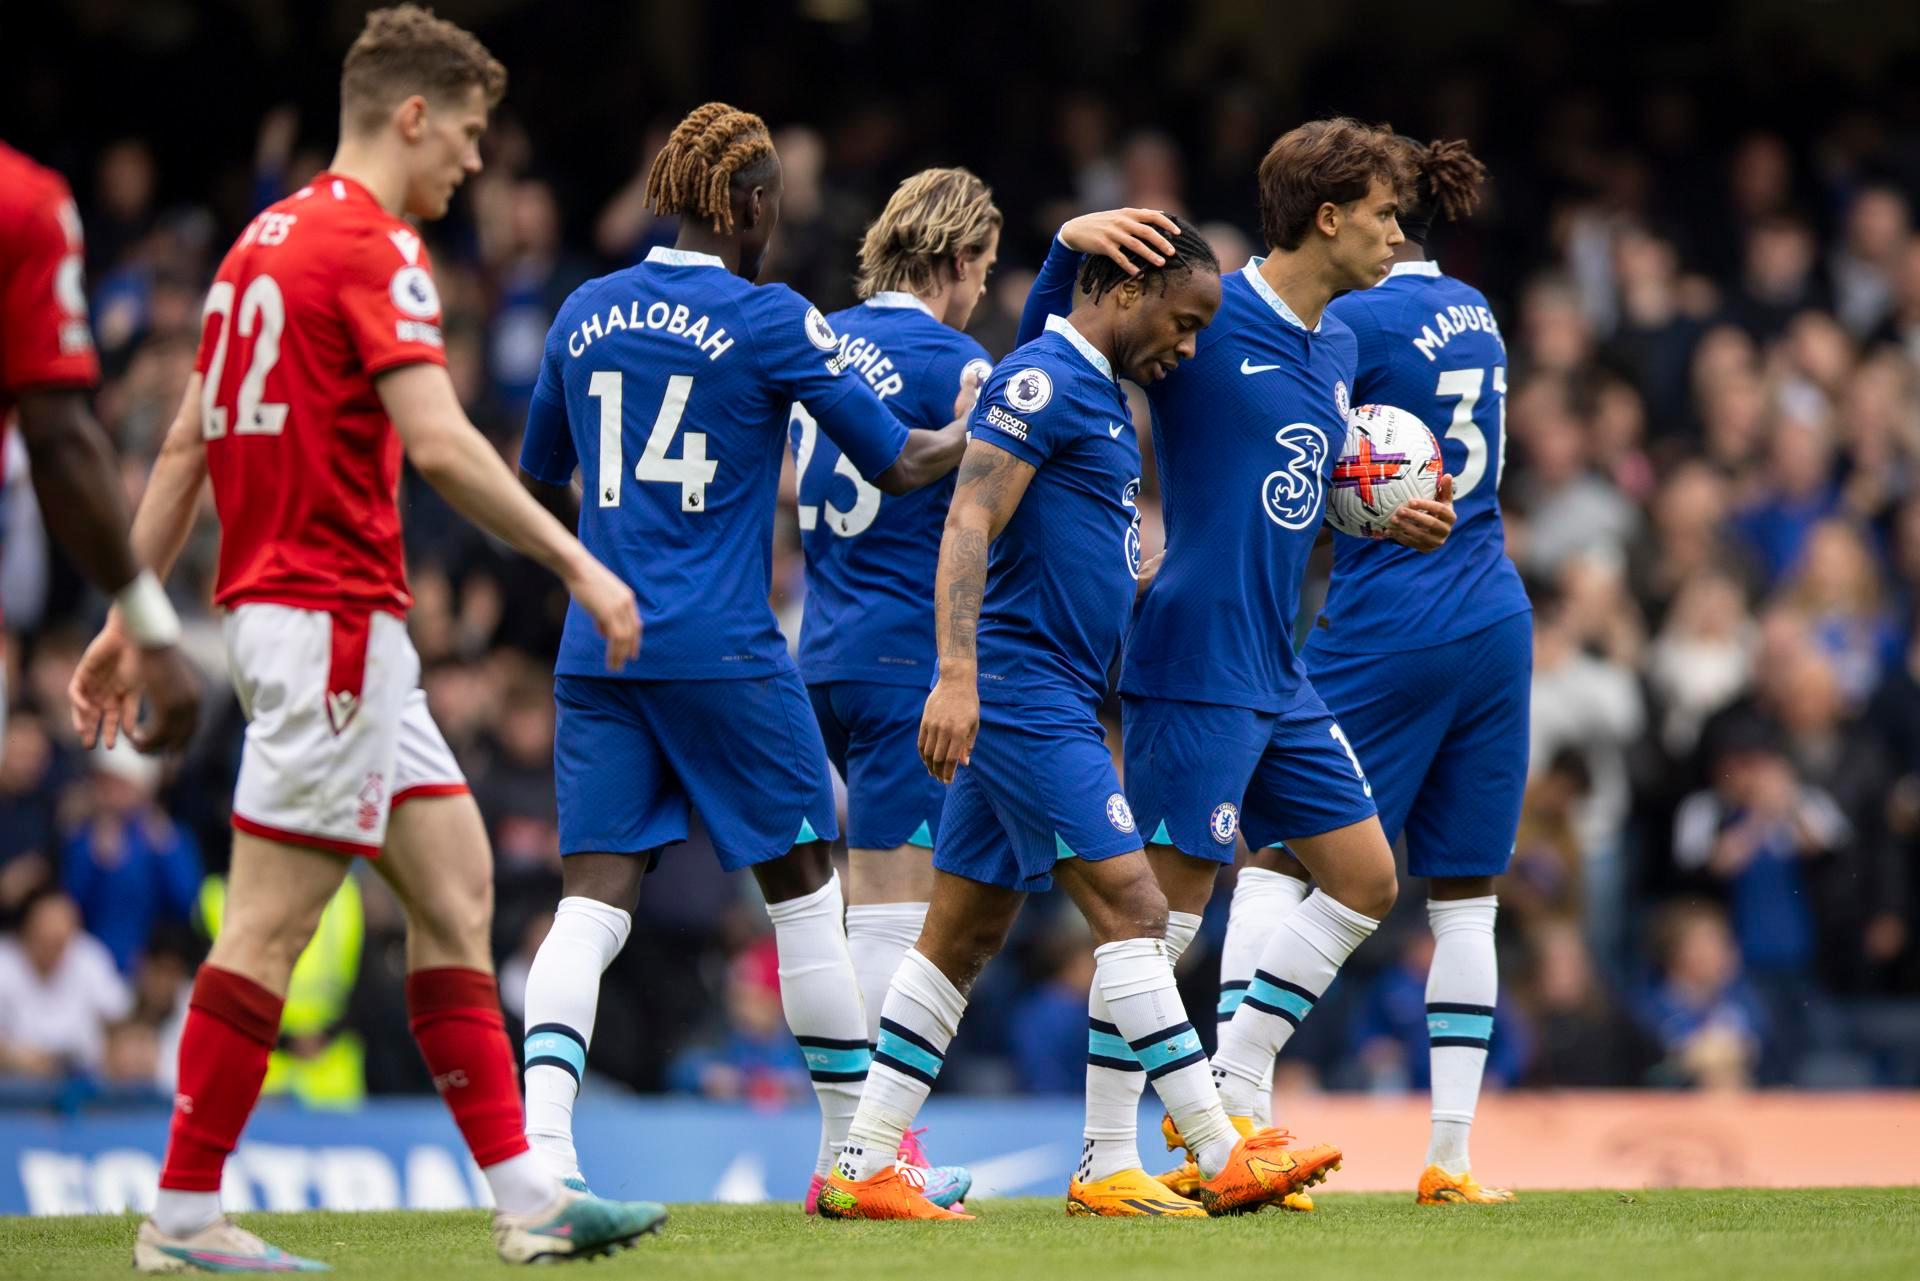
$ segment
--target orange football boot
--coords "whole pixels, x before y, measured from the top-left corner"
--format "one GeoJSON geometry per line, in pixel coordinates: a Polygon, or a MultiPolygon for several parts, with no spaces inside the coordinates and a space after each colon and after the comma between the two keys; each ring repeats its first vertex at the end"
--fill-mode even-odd
{"type": "Polygon", "coordinates": [[[1135,1168],[1116,1173],[1103,1179],[1086,1182],[1070,1180],[1066,1211],[1069,1216],[1128,1217],[1207,1217],[1205,1211],[1197,1202],[1175,1194],[1141,1169],[1135,1168]]]}
{"type": "MultiPolygon", "coordinates": [[[[1157,1176],[1156,1180],[1180,1196],[1192,1199],[1204,1179],[1191,1155],[1181,1167],[1157,1176]]],[[[1313,1198],[1302,1190],[1289,1193],[1280,1200],[1281,1207],[1290,1212],[1311,1213],[1315,1211],[1313,1198]]],[[[1171,1116],[1163,1116],[1162,1134],[1169,1152],[1185,1148],[1185,1142],[1171,1116]]],[[[1238,1134],[1244,1137],[1254,1134],[1258,1128],[1251,1117],[1229,1115],[1228,1119],[1238,1134]]],[[[1282,1137],[1290,1143],[1290,1132],[1280,1130],[1282,1137]]],[[[1324,1173],[1311,1182],[1325,1181],[1324,1173]]],[[[1329,1169],[1339,1168],[1336,1160],[1329,1169]]]]}
{"type": "Polygon", "coordinates": [[[1340,1149],[1324,1144],[1296,1150],[1290,1148],[1291,1135],[1282,1130],[1265,1128],[1238,1140],[1225,1167],[1211,1179],[1203,1179],[1191,1194],[1213,1217],[1246,1213],[1274,1204],[1283,1204],[1288,1197],[1303,1193],[1308,1187],[1321,1182],[1342,1163],[1340,1149]]]}
{"type": "Polygon", "coordinates": [[[918,1183],[919,1170],[891,1164],[863,1181],[847,1180],[837,1172],[831,1174],[817,1197],[817,1212],[820,1218],[842,1220],[972,1220],[976,1216],[943,1208],[927,1199],[918,1183]]]}
{"type": "Polygon", "coordinates": [[[1478,1204],[1510,1204],[1517,1199],[1511,1190],[1484,1187],[1469,1173],[1452,1174],[1436,1164],[1430,1164],[1424,1171],[1418,1183],[1416,1202],[1421,1205],[1478,1204]]]}

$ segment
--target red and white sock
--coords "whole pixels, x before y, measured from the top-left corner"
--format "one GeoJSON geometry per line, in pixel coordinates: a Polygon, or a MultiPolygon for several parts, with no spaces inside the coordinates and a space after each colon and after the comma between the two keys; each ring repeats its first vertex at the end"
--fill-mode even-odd
{"type": "Polygon", "coordinates": [[[190,1236],[219,1217],[218,1195],[225,1158],[231,1153],[257,1099],[279,1031],[283,998],[238,973],[205,964],[196,975],[179,1049],[178,1085],[154,1218],[163,1232],[176,1237],[190,1236]]]}
{"type": "Polygon", "coordinates": [[[528,1149],[514,1063],[500,1011],[496,981],[490,973],[463,967],[420,969],[407,975],[406,990],[410,1027],[439,1091],[488,1182],[498,1208],[512,1213],[531,1214],[553,1203],[560,1190],[558,1182],[541,1168],[528,1149]]]}

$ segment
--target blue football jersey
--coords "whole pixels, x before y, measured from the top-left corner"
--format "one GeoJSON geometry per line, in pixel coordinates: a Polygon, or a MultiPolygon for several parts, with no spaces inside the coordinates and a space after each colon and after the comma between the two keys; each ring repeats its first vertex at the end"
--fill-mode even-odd
{"type": "Polygon", "coordinates": [[[991,546],[977,645],[980,697],[986,701],[1023,702],[1061,696],[1091,708],[1106,696],[1111,663],[1118,657],[1136,589],[1140,560],[1139,516],[1140,454],[1126,400],[1107,359],[1063,319],[1050,317],[1043,335],[1003,358],[983,389],[970,424],[971,433],[1037,468],[1018,508],[991,546]]]}
{"type": "MultiPolygon", "coordinates": [[[[1305,568],[1322,522],[1325,492],[1342,444],[1355,358],[1354,338],[1345,325],[1328,315],[1311,332],[1258,274],[1258,259],[1222,280],[1222,302],[1211,325],[1198,335],[1197,355],[1145,390],[1154,413],[1153,439],[1167,540],[1167,554],[1142,603],[1127,648],[1120,689],[1132,696],[1228,705],[1267,712],[1286,711],[1300,698],[1305,676],[1291,637],[1305,568]]],[[[1067,309],[1079,257],[1056,239],[1023,317],[1023,333],[1039,310],[1067,309]]]]}
{"type": "MultiPolygon", "coordinates": [[[[565,301],[550,331],[523,441],[521,467],[540,481],[564,485],[580,465],[584,492],[578,534],[589,551],[634,587],[643,626],[640,653],[619,675],[634,679],[712,679],[763,676],[794,667],[770,607],[772,530],[790,406],[797,399],[865,476],[879,475],[899,457],[909,432],[859,377],[845,373],[837,337],[820,311],[784,285],[753,286],[711,255],[655,247],[641,264],[589,282],[565,301]]],[[[604,649],[590,619],[575,603],[570,606],[555,670],[560,675],[605,676],[604,649]]]]}
{"type": "Polygon", "coordinates": [[[1497,492],[1505,455],[1506,354],[1499,328],[1481,292],[1441,273],[1434,262],[1399,263],[1384,283],[1342,296],[1329,309],[1355,333],[1360,354],[1352,396],[1355,404],[1385,403],[1417,415],[1440,441],[1446,470],[1453,476],[1456,523],[1443,547],[1427,555],[1394,543],[1336,534],[1334,571],[1327,600],[1316,625],[1317,644],[1350,652],[1375,653],[1455,641],[1531,608],[1518,573],[1507,555],[1497,492]]]}
{"type": "MultiPolygon", "coordinates": [[[[798,481],[798,517],[806,563],[807,596],[798,652],[801,674],[810,683],[850,680],[928,688],[936,666],[932,593],[943,526],[955,482],[952,476],[903,496],[886,496],[865,480],[845,454],[819,431],[815,418],[803,403],[793,404],[790,431],[798,481]]],[[[859,377],[906,426],[936,429],[952,421],[954,401],[970,368],[983,379],[991,366],[983,348],[970,337],[938,321],[911,293],[887,292],[828,317],[840,343],[837,361],[850,377],[859,377]]]]}

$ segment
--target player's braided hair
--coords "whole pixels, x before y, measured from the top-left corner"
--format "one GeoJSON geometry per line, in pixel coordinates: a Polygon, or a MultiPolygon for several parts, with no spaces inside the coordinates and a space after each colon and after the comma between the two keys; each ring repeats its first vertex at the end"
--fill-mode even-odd
{"type": "Polygon", "coordinates": [[[1415,176],[1412,193],[1398,220],[1408,238],[1425,244],[1437,215],[1443,215],[1450,221],[1460,221],[1471,215],[1479,203],[1481,186],[1486,176],[1486,167],[1472,154],[1463,140],[1436,140],[1424,145],[1402,134],[1395,137],[1409,157],[1415,176]]]}
{"type": "Polygon", "coordinates": [[[1128,250],[1126,255],[1141,269],[1138,276],[1130,276],[1112,259],[1100,254],[1089,255],[1078,275],[1078,290],[1097,304],[1111,290],[1131,279],[1137,279],[1143,288],[1154,287],[1164,296],[1174,276],[1185,277],[1196,271],[1207,271],[1217,275],[1221,269],[1213,250],[1195,226],[1183,216],[1170,215],[1179,230],[1168,238],[1174,248],[1163,265],[1156,265],[1128,250]]]}
{"type": "Polygon", "coordinates": [[[645,197],[656,214],[693,216],[709,219],[715,232],[730,233],[735,229],[730,197],[734,187],[764,178],[775,155],[770,133],[761,117],[717,101],[695,108],[678,125],[651,164],[645,197]]]}

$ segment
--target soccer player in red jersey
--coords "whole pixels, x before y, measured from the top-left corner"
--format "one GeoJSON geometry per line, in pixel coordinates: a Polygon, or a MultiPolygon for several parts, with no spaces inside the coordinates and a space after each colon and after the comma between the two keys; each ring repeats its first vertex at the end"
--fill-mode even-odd
{"type": "MultiPolygon", "coordinates": [[[[130,732],[138,747],[155,752],[184,745],[197,721],[199,684],[175,646],[180,623],[153,575],[143,571],[127,540],[128,522],[109,442],[88,406],[87,393],[100,375],[87,317],[80,221],[67,185],[61,177],[0,142],[0,436],[14,417],[27,449],[39,504],[55,539],[93,584],[114,595],[138,650],[133,658],[152,706],[151,724],[130,732]]],[[[0,669],[0,728],[5,718],[4,669],[0,669]]]]}
{"type": "MultiPolygon", "coordinates": [[[[227,919],[196,979],[180,1050],[179,1086],[155,1212],[139,1229],[134,1264],[143,1271],[279,1271],[324,1267],[283,1253],[221,1217],[221,1172],[256,1099],[277,1034],[289,973],[355,854],[372,858],[408,913],[407,999],[414,1038],[495,1199],[494,1244],[509,1262],[606,1253],[658,1228],[666,1213],[655,1204],[607,1202],[563,1187],[530,1153],[488,948],[492,880],[486,831],[457,764],[428,712],[405,622],[408,594],[395,498],[402,454],[467,517],[558,573],[606,641],[608,666],[618,669],[638,650],[635,595],[526,493],[462,411],[444,366],[439,298],[421,240],[402,216],[439,217],[462,180],[482,167],[477,145],[506,74],[472,35],[410,4],[371,13],[343,66],[341,142],[329,170],[255,218],[228,253],[208,294],[198,361],[134,522],[134,546],[163,574],[189,533],[203,482],[210,477],[224,534],[216,589],[237,693],[250,719],[233,808],[234,834],[227,919]]],[[[112,620],[84,659],[71,691],[82,733],[111,727],[135,683],[119,622],[112,620]]]]}

